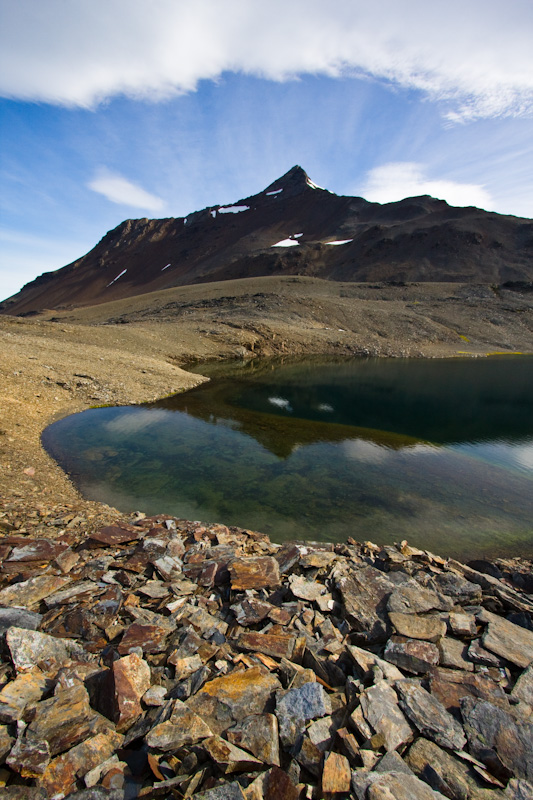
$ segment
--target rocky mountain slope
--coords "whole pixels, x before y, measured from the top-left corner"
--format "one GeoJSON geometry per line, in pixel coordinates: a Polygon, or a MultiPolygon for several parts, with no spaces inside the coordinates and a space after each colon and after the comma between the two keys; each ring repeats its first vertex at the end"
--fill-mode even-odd
{"type": "Polygon", "coordinates": [[[213,206],[181,218],[127,220],[105,235],[91,252],[61,269],[42,275],[0,306],[0,312],[21,315],[43,310],[93,305],[178,286],[251,277],[301,275],[337,281],[362,282],[385,281],[463,282],[501,285],[506,282],[531,282],[533,278],[533,221],[471,208],[456,208],[426,195],[387,204],[371,203],[359,197],[339,196],[314,185],[303,169],[297,165],[263,191],[229,206],[213,206]]]}

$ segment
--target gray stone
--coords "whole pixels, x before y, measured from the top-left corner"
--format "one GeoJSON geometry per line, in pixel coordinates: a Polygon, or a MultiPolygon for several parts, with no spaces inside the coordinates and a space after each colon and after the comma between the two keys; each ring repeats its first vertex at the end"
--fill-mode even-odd
{"type": "Polygon", "coordinates": [[[346,618],[351,625],[354,632],[358,633],[362,642],[369,643],[384,641],[390,633],[390,625],[386,611],[386,604],[389,597],[394,588],[394,584],[385,577],[383,573],[371,566],[366,566],[361,569],[349,575],[342,574],[336,578],[336,585],[341,594],[346,618]]]}
{"type": "Polygon", "coordinates": [[[246,796],[238,782],[227,783],[221,786],[218,786],[204,792],[193,795],[198,800],[246,800],[246,796]]]}
{"type": "Polygon", "coordinates": [[[408,614],[389,611],[389,618],[397,633],[408,638],[424,640],[431,642],[436,642],[446,635],[446,623],[437,616],[420,616],[416,614],[408,614]]]}
{"type": "Polygon", "coordinates": [[[511,779],[506,787],[505,798],[509,798],[512,800],[531,800],[533,797],[533,784],[519,779],[511,779]]]}
{"type": "Polygon", "coordinates": [[[362,648],[351,645],[346,645],[346,650],[355,663],[362,678],[367,678],[371,673],[375,667],[379,668],[386,679],[392,682],[396,680],[401,680],[404,676],[397,667],[381,658],[369,651],[362,648]]]}
{"type": "Polygon", "coordinates": [[[72,580],[70,577],[61,577],[46,575],[31,578],[25,581],[19,582],[6,587],[0,591],[0,605],[8,607],[17,607],[27,609],[34,605],[38,605],[41,600],[50,595],[58,591],[72,580]]]}
{"type": "Polygon", "coordinates": [[[445,637],[438,642],[439,658],[439,662],[440,666],[470,671],[474,671],[474,665],[468,658],[468,647],[460,640],[449,637],[445,637]]]}
{"type": "Polygon", "coordinates": [[[40,632],[11,626],[6,633],[6,641],[9,648],[13,663],[17,672],[24,672],[33,669],[37,662],[56,662],[60,664],[70,658],[75,657],[82,659],[84,655],[83,649],[74,640],[57,638],[40,632]]]}
{"type": "Polygon", "coordinates": [[[445,598],[436,592],[420,586],[416,581],[412,580],[394,589],[388,600],[387,607],[389,612],[394,612],[410,614],[422,613],[434,610],[448,611],[453,607],[453,602],[449,598],[445,598]]]}
{"type": "Polygon", "coordinates": [[[472,614],[464,612],[450,611],[448,620],[452,633],[460,637],[471,637],[476,636],[477,630],[475,616],[472,614]]]}
{"type": "Polygon", "coordinates": [[[482,647],[480,639],[475,639],[470,644],[467,651],[468,659],[474,663],[489,667],[493,667],[498,669],[504,667],[507,662],[503,659],[482,647]]]}
{"type": "Polygon", "coordinates": [[[326,587],[323,585],[300,576],[292,575],[289,578],[289,582],[290,588],[295,597],[310,601],[315,601],[326,592],[326,587]]]}
{"type": "Polygon", "coordinates": [[[422,735],[443,747],[460,750],[465,746],[466,740],[461,726],[435,697],[422,688],[415,680],[404,680],[396,682],[395,687],[399,695],[399,704],[409,719],[416,727],[422,735]]]}
{"type": "Polygon", "coordinates": [[[533,632],[515,624],[484,609],[478,616],[479,620],[488,624],[482,638],[483,646],[494,653],[523,668],[527,667],[533,660],[533,632]]]}
{"type": "Polygon", "coordinates": [[[472,604],[480,601],[482,596],[481,588],[478,584],[468,581],[465,578],[450,571],[446,571],[434,577],[431,582],[436,591],[454,599],[458,603],[472,604]]]}
{"type": "Polygon", "coordinates": [[[490,771],[494,771],[494,765],[500,763],[516,777],[533,783],[533,723],[520,720],[502,708],[485,701],[466,697],[461,700],[461,711],[464,722],[464,728],[468,738],[470,753],[487,765],[490,771]]]}
{"type": "Polygon", "coordinates": [[[384,680],[365,690],[360,697],[360,702],[365,718],[373,730],[377,733],[382,734],[387,752],[394,750],[410,741],[413,737],[413,730],[400,710],[396,693],[384,680]]]}
{"type": "Polygon", "coordinates": [[[270,714],[248,716],[227,730],[226,735],[229,742],[247,750],[266,764],[280,766],[278,726],[278,721],[275,715],[270,714]]]}
{"type": "Polygon", "coordinates": [[[515,698],[533,707],[533,664],[526,669],[525,669],[517,680],[510,694],[515,698]]]}
{"type": "Polygon", "coordinates": [[[424,782],[413,775],[408,775],[403,772],[387,772],[383,773],[375,772],[369,773],[365,776],[359,776],[357,772],[352,773],[352,789],[359,800],[447,800],[442,794],[433,790],[424,782]]]}
{"type": "Polygon", "coordinates": [[[218,736],[213,736],[203,741],[202,746],[219,769],[225,774],[232,774],[238,772],[248,772],[260,770],[264,768],[263,762],[236,746],[218,736]]]}
{"type": "Polygon", "coordinates": [[[460,701],[462,697],[469,696],[488,700],[493,703],[508,708],[509,704],[507,696],[498,683],[488,676],[481,673],[475,673],[452,669],[439,668],[431,669],[429,681],[431,694],[438,698],[447,710],[458,715],[460,708],[460,701]]]}
{"type": "Polygon", "coordinates": [[[405,761],[396,751],[388,751],[374,768],[376,772],[398,772],[406,774],[413,775],[413,772],[405,761]]]}
{"type": "Polygon", "coordinates": [[[427,783],[435,790],[454,800],[501,800],[504,794],[497,790],[485,788],[486,784],[477,775],[469,764],[437,746],[435,743],[419,737],[416,742],[410,747],[406,759],[408,765],[419,778],[427,783]]]}
{"type": "Polygon", "coordinates": [[[331,703],[321,684],[312,681],[296,689],[290,690],[282,696],[278,693],[275,713],[278,719],[280,738],[285,747],[294,744],[298,735],[302,732],[306,721],[331,714],[331,703]]]}
{"type": "Polygon", "coordinates": [[[8,629],[13,626],[30,630],[36,630],[39,626],[43,617],[39,613],[20,608],[0,608],[0,635],[4,633],[8,629]]]}
{"type": "Polygon", "coordinates": [[[418,673],[425,673],[432,667],[438,665],[439,661],[439,655],[438,648],[432,643],[419,640],[409,639],[405,639],[402,637],[392,636],[387,643],[384,653],[384,658],[398,667],[409,672],[418,673]]]}

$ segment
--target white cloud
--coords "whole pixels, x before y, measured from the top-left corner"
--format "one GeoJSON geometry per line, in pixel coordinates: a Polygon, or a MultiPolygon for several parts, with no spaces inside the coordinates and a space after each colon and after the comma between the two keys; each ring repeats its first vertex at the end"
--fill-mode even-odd
{"type": "Polygon", "coordinates": [[[424,171],[424,165],[411,162],[394,162],[382,165],[369,171],[360,193],[366,199],[373,202],[385,203],[397,201],[409,197],[428,195],[445,200],[452,206],[474,206],[490,210],[494,204],[490,194],[481,185],[457,182],[449,180],[428,178],[424,171]]]}
{"type": "Polygon", "coordinates": [[[155,213],[159,212],[164,208],[165,204],[162,199],[148,192],[125,178],[119,174],[103,168],[98,171],[95,178],[88,183],[88,187],[94,191],[103,195],[110,201],[117,204],[139,208],[155,213]]]}
{"type": "Polygon", "coordinates": [[[387,0],[371,3],[366,0],[271,0],[267,5],[242,0],[150,0],[93,0],[79,4],[62,0],[3,0],[0,54],[0,95],[16,99],[88,107],[119,94],[154,100],[193,90],[201,79],[216,79],[228,70],[280,81],[304,74],[367,76],[424,92],[429,98],[447,103],[444,111],[452,121],[531,113],[533,106],[533,5],[530,0],[514,0],[511,5],[500,0],[387,0]]]}

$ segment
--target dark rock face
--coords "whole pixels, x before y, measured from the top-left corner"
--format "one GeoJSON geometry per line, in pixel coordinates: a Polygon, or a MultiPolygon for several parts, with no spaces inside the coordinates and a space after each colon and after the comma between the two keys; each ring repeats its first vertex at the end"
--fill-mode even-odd
{"type": "Polygon", "coordinates": [[[471,208],[455,208],[426,195],[383,205],[355,197],[339,196],[315,186],[301,167],[296,166],[266,189],[229,206],[213,206],[181,218],[127,220],[105,235],[92,251],[66,267],[40,276],[0,307],[5,313],[24,314],[47,308],[89,305],[182,285],[268,275],[306,275],[338,281],[447,281],[528,286],[533,278],[533,222],[471,208]],[[291,247],[275,247],[278,242],[293,237],[299,243],[291,247]]]}
{"type": "Polygon", "coordinates": [[[15,549],[17,571],[9,560],[0,563],[0,595],[19,605],[2,614],[4,646],[0,653],[0,754],[3,797],[82,800],[166,797],[263,800],[345,797],[371,800],[526,800],[533,796],[533,664],[526,663],[530,645],[533,598],[522,588],[528,584],[487,575],[440,558],[402,543],[384,552],[371,543],[275,545],[264,535],[236,528],[141,516],[90,536],[76,535],[68,545],[75,558],[43,561],[43,555],[58,552],[54,541],[5,536],[1,543],[6,554],[15,549]]]}

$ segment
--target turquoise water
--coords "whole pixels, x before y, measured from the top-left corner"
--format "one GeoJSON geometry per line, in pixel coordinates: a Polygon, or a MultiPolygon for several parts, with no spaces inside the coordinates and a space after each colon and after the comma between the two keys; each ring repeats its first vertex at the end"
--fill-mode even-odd
{"type": "Polygon", "coordinates": [[[385,543],[407,539],[411,544],[458,558],[533,553],[533,357],[486,359],[416,360],[355,359],[257,362],[199,367],[197,371],[212,377],[209,384],[148,406],[92,409],[52,424],[43,434],[43,445],[68,473],[85,496],[114,505],[124,511],[140,510],[237,525],[266,532],[276,541],[303,539],[343,541],[348,537],[385,543]]]}

